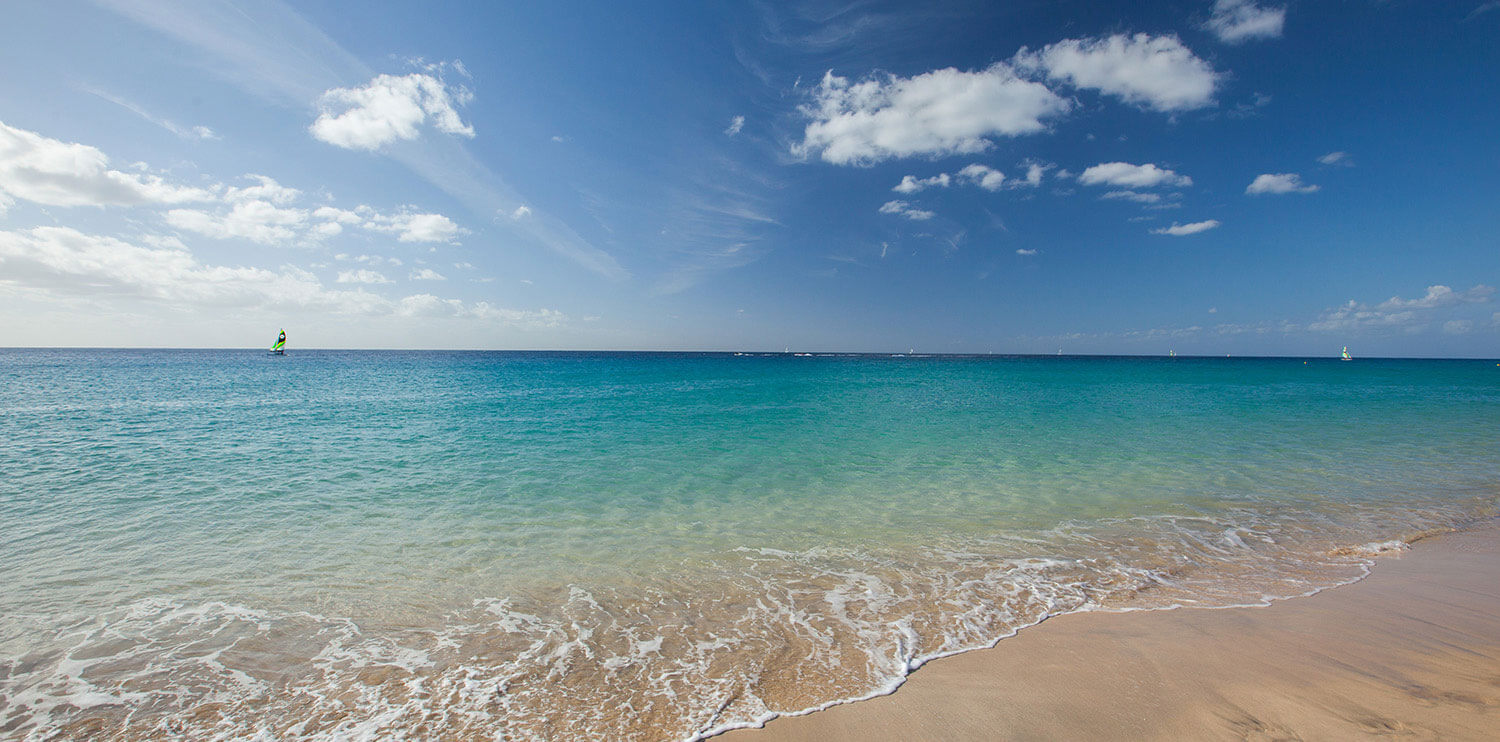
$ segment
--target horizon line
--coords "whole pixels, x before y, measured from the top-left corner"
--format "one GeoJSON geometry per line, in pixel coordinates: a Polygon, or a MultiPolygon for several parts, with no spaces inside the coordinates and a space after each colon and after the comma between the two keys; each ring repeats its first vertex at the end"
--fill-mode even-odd
{"type": "MultiPolygon", "coordinates": [[[[1176,354],[1120,353],[1060,353],[923,351],[873,351],[702,349],[656,349],[600,348],[578,349],[516,348],[409,348],[387,347],[305,347],[289,350],[285,355],[294,355],[298,352],[412,352],[451,353],[538,353],[579,354],[594,353],[623,354],[630,353],[653,354],[731,355],[836,357],[845,356],[914,357],[930,357],[1077,358],[1144,358],[1221,359],[1226,358],[1249,359],[1342,360],[1338,354],[1328,355],[1176,354]]],[[[85,351],[219,351],[266,352],[266,348],[237,346],[210,347],[148,346],[61,346],[0,346],[0,351],[53,351],[62,350],[85,351]]],[[[1356,356],[1351,360],[1419,360],[1500,361],[1500,356],[1356,356]]]]}

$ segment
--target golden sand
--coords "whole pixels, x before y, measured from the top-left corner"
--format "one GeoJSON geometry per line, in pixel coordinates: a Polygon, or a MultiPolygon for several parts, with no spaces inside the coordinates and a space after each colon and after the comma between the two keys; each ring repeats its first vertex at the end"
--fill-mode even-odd
{"type": "Polygon", "coordinates": [[[1500,740],[1500,524],[1492,522],[1478,529],[1425,539],[1403,554],[1380,557],[1370,577],[1355,584],[1261,608],[1195,609],[1125,613],[1081,613],[1051,619],[991,648],[936,661],[917,671],[895,694],[802,716],[775,719],[763,729],[732,732],[720,738],[730,740],[1024,740],[1185,739],[1328,740],[1377,738],[1500,740]]]}

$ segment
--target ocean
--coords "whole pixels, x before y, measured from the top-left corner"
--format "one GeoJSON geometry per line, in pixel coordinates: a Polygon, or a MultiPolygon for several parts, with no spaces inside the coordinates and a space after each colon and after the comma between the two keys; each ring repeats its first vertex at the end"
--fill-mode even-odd
{"type": "Polygon", "coordinates": [[[1495,361],[1264,358],[945,357],[608,353],[292,351],[282,358],[251,350],[0,350],[0,737],[20,739],[688,739],[891,690],[926,660],[985,646],[1062,612],[1261,604],[1360,579],[1375,559],[1418,538],[1493,517],[1500,502],[1500,368],[1495,361]]]}

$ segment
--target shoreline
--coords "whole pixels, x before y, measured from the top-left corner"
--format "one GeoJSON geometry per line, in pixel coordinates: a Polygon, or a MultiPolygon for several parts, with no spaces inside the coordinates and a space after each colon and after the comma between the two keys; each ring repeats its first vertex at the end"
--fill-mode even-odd
{"type": "Polygon", "coordinates": [[[1486,519],[1461,530],[1417,538],[1406,551],[1379,554],[1362,578],[1263,605],[1077,612],[1051,617],[982,648],[930,660],[909,674],[895,690],[767,720],[762,726],[722,731],[717,738],[777,740],[1047,738],[1094,739],[1145,738],[1343,738],[1393,734],[1481,740],[1500,723],[1500,519],[1486,519]]]}

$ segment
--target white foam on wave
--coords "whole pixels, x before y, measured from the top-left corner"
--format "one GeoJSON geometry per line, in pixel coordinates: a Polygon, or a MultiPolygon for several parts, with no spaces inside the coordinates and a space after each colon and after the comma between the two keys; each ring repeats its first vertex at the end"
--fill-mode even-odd
{"type": "Polygon", "coordinates": [[[517,739],[580,737],[695,739],[892,692],[915,670],[934,659],[989,646],[1050,617],[1072,612],[1261,604],[1361,578],[1375,557],[1405,549],[1403,541],[1377,541],[1350,548],[1329,548],[1328,529],[1278,514],[1244,512],[1221,516],[1177,516],[1063,523],[1053,529],[934,545],[917,553],[895,554],[822,547],[800,551],[750,547],[730,552],[703,574],[670,575],[640,586],[569,586],[556,593],[481,599],[421,626],[364,627],[349,619],[225,604],[142,600],[105,615],[69,618],[32,655],[0,663],[0,721],[25,740],[67,736],[69,725],[94,718],[123,737],[326,739],[393,739],[446,734],[517,739]]]}

